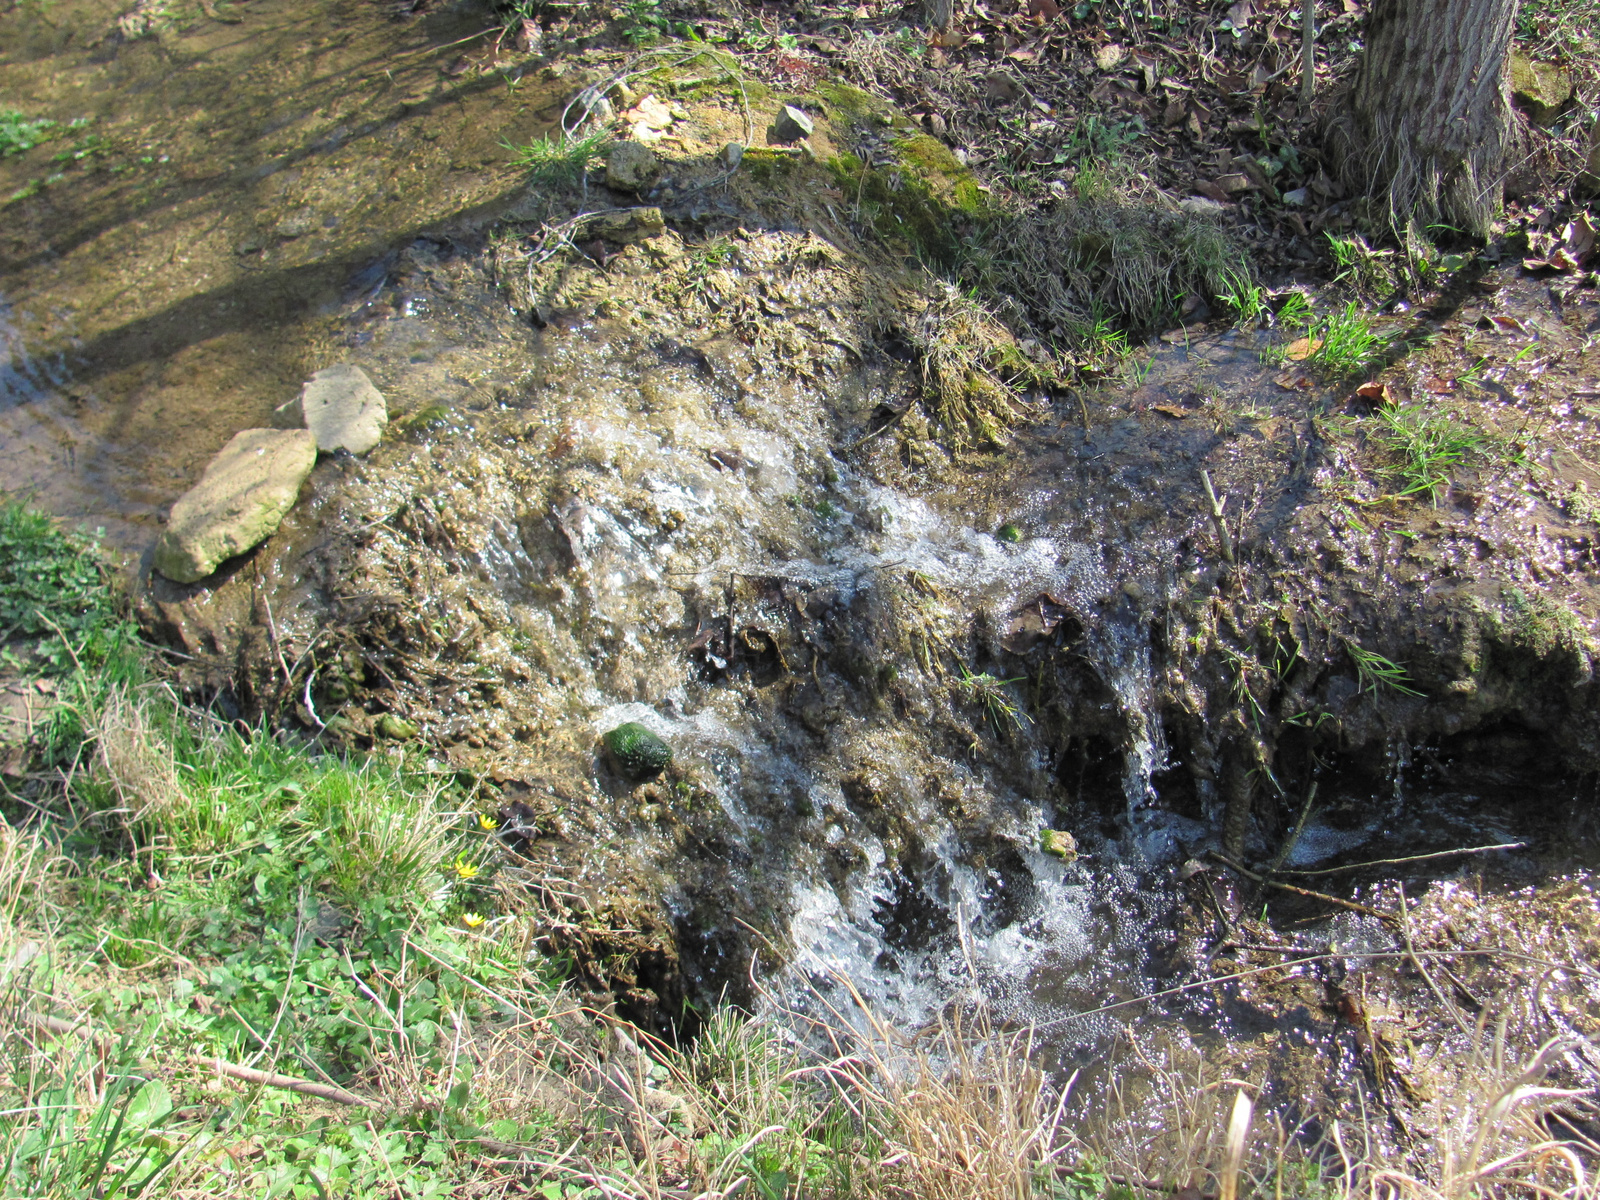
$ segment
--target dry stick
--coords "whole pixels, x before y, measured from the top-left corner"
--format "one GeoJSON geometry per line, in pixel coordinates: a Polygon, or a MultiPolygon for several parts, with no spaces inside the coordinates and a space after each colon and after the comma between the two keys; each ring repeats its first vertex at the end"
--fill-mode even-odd
{"type": "Polygon", "coordinates": [[[197,1056],[196,1061],[221,1074],[251,1084],[288,1090],[349,1106],[373,1108],[378,1107],[374,1102],[331,1084],[323,1084],[231,1063],[209,1056],[197,1056]]]}
{"type": "Polygon", "coordinates": [[[1393,914],[1365,905],[1326,894],[1267,879],[1243,866],[1217,851],[1213,850],[1208,852],[1210,856],[1262,885],[1279,889],[1372,916],[1391,922],[1397,922],[1398,918],[1393,914]]]}
{"type": "Polygon", "coordinates": [[[1289,870],[1282,873],[1306,877],[1329,875],[1378,866],[1386,866],[1426,861],[1455,856],[1526,848],[1527,844],[1518,842],[1466,848],[1461,848],[1418,855],[1370,861],[1329,868],[1310,870],[1289,870]]]}
{"type": "Polygon", "coordinates": [[[1234,550],[1231,536],[1226,526],[1223,516],[1223,503],[1218,498],[1208,471],[1202,468],[1200,474],[1209,507],[1209,514],[1216,529],[1221,553],[1224,560],[1231,565],[1235,562],[1234,550]]]}
{"type": "Polygon", "coordinates": [[[1421,960],[1417,957],[1411,934],[1408,906],[1402,882],[1396,880],[1401,932],[1407,954],[1435,997],[1451,1016],[1465,1036],[1472,1037],[1471,1030],[1456,1006],[1446,996],[1421,960]]]}
{"type": "Polygon", "coordinates": [[[1266,874],[1276,873],[1281,866],[1291,855],[1299,840],[1310,815],[1318,787],[1318,781],[1313,780],[1309,788],[1296,824],[1276,856],[1264,869],[1266,874]]]}
{"type": "Polygon", "coordinates": [[[1309,105],[1314,98],[1315,88],[1314,70],[1315,66],[1315,9],[1314,0],[1302,0],[1303,16],[1303,27],[1301,99],[1303,104],[1309,105]]]}

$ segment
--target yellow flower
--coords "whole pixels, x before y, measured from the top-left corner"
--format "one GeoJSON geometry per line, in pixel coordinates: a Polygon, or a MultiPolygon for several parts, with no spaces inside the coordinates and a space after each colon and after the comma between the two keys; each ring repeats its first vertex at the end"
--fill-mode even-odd
{"type": "Polygon", "coordinates": [[[482,926],[485,922],[485,918],[474,912],[468,912],[461,915],[461,920],[463,925],[469,929],[474,929],[482,926]]]}
{"type": "Polygon", "coordinates": [[[460,856],[455,862],[452,869],[460,880],[469,880],[479,876],[479,868],[474,864],[466,860],[465,856],[460,856]]]}
{"type": "Polygon", "coordinates": [[[499,822],[495,819],[487,814],[479,814],[478,819],[478,824],[480,829],[485,832],[492,832],[499,827],[499,822]]]}

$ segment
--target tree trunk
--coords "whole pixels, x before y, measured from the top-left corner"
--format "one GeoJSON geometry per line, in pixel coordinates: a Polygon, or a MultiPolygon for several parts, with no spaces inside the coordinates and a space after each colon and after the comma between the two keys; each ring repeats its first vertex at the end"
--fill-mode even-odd
{"type": "Polygon", "coordinates": [[[1353,82],[1325,129],[1325,149],[1346,187],[1384,203],[1389,221],[1400,231],[1441,222],[1482,237],[1501,206],[1503,177],[1515,142],[1515,121],[1510,104],[1508,54],[1517,0],[1375,0],[1367,26],[1365,52],[1353,82]]]}

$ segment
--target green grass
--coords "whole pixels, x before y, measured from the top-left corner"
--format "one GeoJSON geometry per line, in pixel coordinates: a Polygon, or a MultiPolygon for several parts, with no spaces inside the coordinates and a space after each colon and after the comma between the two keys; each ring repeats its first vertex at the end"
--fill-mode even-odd
{"type": "Polygon", "coordinates": [[[118,619],[107,570],[93,537],[62,531],[50,518],[27,509],[20,501],[0,499],[0,660],[14,668],[24,665],[56,676],[74,668],[73,646],[78,646],[81,665],[99,666],[131,637],[128,627],[118,619]]]}
{"type": "Polygon", "coordinates": [[[57,122],[44,118],[29,118],[19,110],[0,107],[0,157],[21,153],[48,139],[57,122]]]}
{"type": "Polygon", "coordinates": [[[548,135],[520,145],[507,141],[501,144],[511,152],[514,165],[526,169],[531,183],[547,186],[557,186],[581,183],[588,168],[609,149],[612,138],[602,129],[594,129],[575,138],[564,134],[548,135]]]}
{"type": "Polygon", "coordinates": [[[1421,692],[1410,686],[1411,680],[1404,667],[1383,655],[1347,640],[1345,648],[1356,668],[1362,690],[1374,694],[1385,688],[1408,696],[1423,696],[1421,692]]]}
{"type": "Polygon", "coordinates": [[[997,733],[1002,732],[1009,726],[1016,727],[1032,723],[1032,719],[1005,690],[1009,685],[1026,681],[1025,677],[1001,679],[989,673],[971,673],[964,664],[959,664],[960,676],[957,683],[967,699],[979,705],[997,733]]]}
{"type": "Polygon", "coordinates": [[[1255,328],[1271,313],[1267,300],[1268,293],[1266,289],[1252,280],[1243,270],[1228,269],[1222,275],[1222,288],[1217,298],[1233,312],[1236,325],[1241,328],[1255,328]]]}
{"type": "Polygon", "coordinates": [[[1486,437],[1451,414],[1430,409],[1423,404],[1380,410],[1377,414],[1378,427],[1371,437],[1390,459],[1384,470],[1394,491],[1401,496],[1424,498],[1436,503],[1439,496],[1450,484],[1454,470],[1471,456],[1484,450],[1489,443],[1486,437]]]}
{"type": "Polygon", "coordinates": [[[1387,340],[1374,333],[1371,317],[1358,301],[1350,301],[1344,307],[1329,314],[1311,328],[1309,336],[1321,344],[1307,360],[1317,363],[1332,375],[1349,378],[1366,373],[1376,362],[1387,347],[1387,340]]]}

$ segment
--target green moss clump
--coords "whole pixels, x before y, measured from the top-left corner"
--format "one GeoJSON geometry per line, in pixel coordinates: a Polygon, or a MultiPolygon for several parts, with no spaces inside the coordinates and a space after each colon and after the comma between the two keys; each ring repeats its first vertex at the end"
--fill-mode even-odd
{"type": "Polygon", "coordinates": [[[1000,541],[1009,544],[1018,544],[1022,539],[1022,532],[1018,526],[1010,522],[1001,526],[996,535],[1000,541]]]}
{"type": "Polygon", "coordinates": [[[619,772],[634,782],[640,782],[657,776],[672,763],[672,750],[662,739],[638,722],[628,722],[603,734],[604,745],[613,764],[619,772]]]}
{"type": "Polygon", "coordinates": [[[1039,842],[1041,852],[1066,862],[1071,862],[1079,856],[1076,841],[1071,833],[1050,829],[1045,829],[1040,832],[1039,842]]]}

